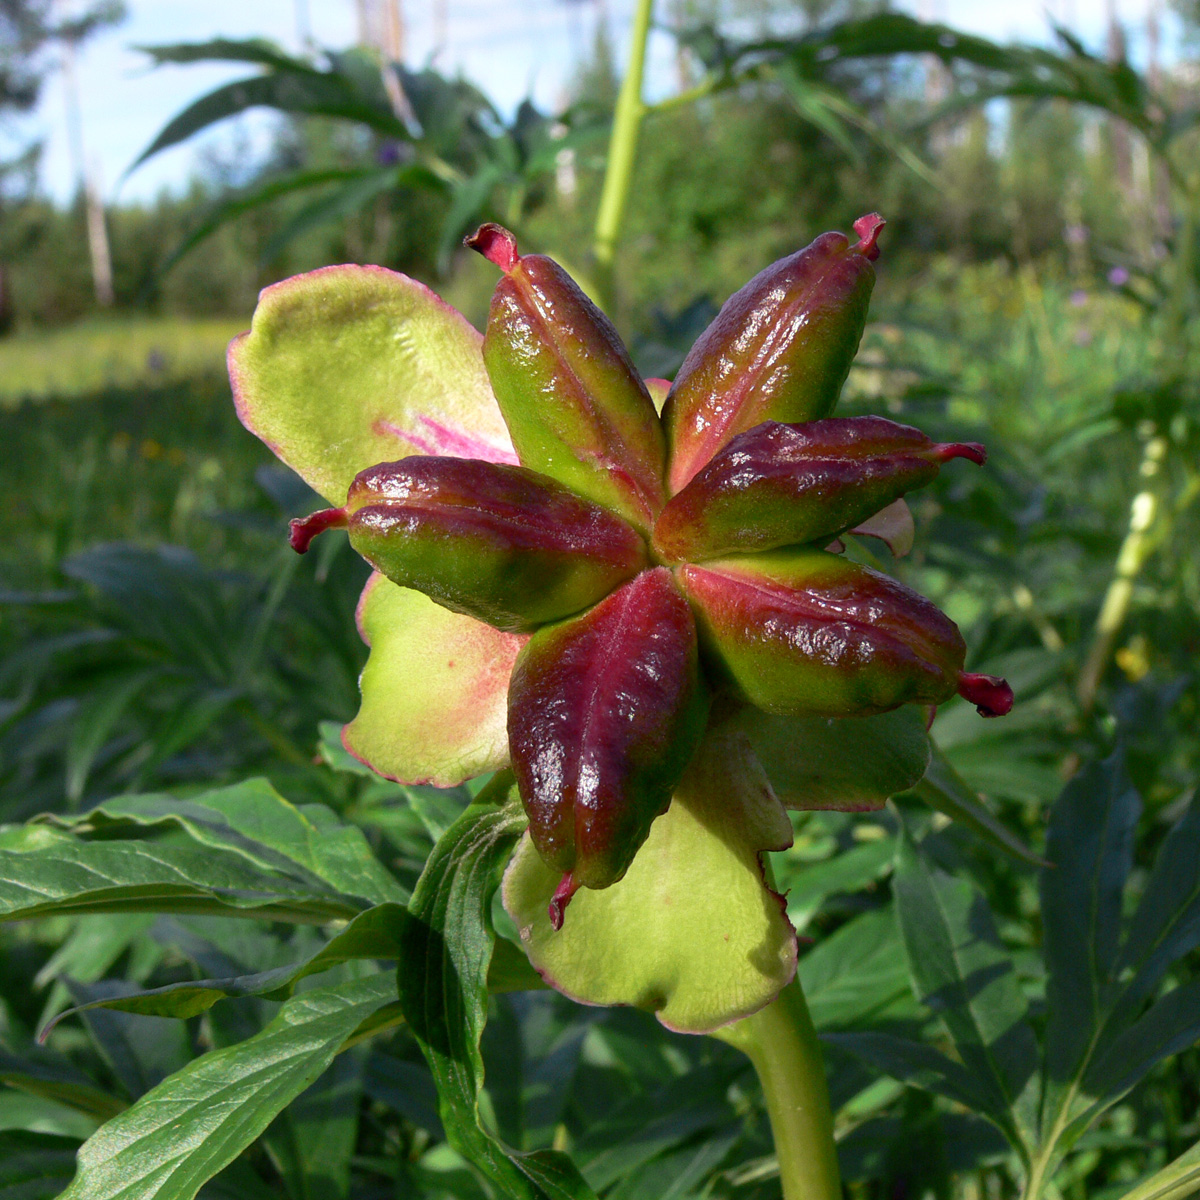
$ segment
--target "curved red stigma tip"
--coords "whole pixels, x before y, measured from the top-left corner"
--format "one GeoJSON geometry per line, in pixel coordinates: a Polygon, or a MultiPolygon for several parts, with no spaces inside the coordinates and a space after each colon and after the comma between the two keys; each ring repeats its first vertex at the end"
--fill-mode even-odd
{"type": "Polygon", "coordinates": [[[348,514],[344,508],[331,508],[316,512],[304,518],[296,518],[289,522],[289,543],[296,552],[302,554],[306,553],[313,539],[321,533],[331,528],[345,528],[348,524],[348,514]]]}
{"type": "Polygon", "coordinates": [[[1014,694],[1009,684],[1002,678],[981,674],[961,673],[958,678],[958,694],[975,705],[980,715],[986,717],[997,717],[1007,715],[1012,709],[1014,702],[1014,694]]]}
{"type": "Polygon", "coordinates": [[[878,213],[870,213],[859,218],[853,224],[853,230],[860,236],[860,241],[851,249],[855,252],[860,253],[870,261],[875,261],[879,256],[880,250],[877,244],[877,238],[879,233],[886,224],[886,220],[878,213]]]}
{"type": "Polygon", "coordinates": [[[464,244],[478,252],[506,273],[511,272],[519,260],[516,236],[498,224],[489,222],[482,225],[475,233],[464,239],[464,244]]]}
{"type": "Polygon", "coordinates": [[[987,450],[981,443],[952,443],[950,444],[939,444],[934,447],[934,455],[941,462],[945,462],[955,458],[965,458],[979,465],[983,465],[987,459],[987,450]]]}
{"type": "Polygon", "coordinates": [[[580,886],[575,880],[571,872],[567,872],[563,876],[551,899],[548,909],[549,917],[552,928],[557,932],[562,928],[567,905],[580,886]]]}

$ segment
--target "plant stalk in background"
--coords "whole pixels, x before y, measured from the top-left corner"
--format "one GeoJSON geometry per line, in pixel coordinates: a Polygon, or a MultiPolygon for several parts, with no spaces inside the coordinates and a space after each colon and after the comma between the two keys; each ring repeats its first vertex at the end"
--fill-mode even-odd
{"type": "Polygon", "coordinates": [[[601,308],[611,312],[614,301],[616,250],[623,225],[632,184],[640,128],[645,112],[643,93],[645,59],[654,0],[638,0],[632,24],[629,61],[617,100],[600,202],[594,232],[595,283],[601,308]]]}

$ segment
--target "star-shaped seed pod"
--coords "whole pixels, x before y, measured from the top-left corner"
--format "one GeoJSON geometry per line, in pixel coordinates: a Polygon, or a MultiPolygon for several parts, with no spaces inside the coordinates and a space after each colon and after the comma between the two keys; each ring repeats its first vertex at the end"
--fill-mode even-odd
{"type": "Polygon", "coordinates": [[[646,1003],[676,1028],[708,1029],[766,1004],[795,968],[795,939],[761,870],[760,853],[791,841],[779,800],[814,807],[785,760],[833,745],[849,726],[882,721],[875,733],[923,747],[884,779],[847,783],[828,806],[870,807],[919,779],[928,751],[917,706],[939,705],[959,691],[989,716],[1008,711],[1013,697],[1003,681],[965,673],[963,638],[938,608],[895,580],[829,551],[846,532],[905,529],[903,497],[955,457],[984,461],[977,444],[936,445],[916,430],[879,418],[830,418],[865,325],[881,218],[856,222],[857,243],[835,232],[771,266],[733,296],[690,352],[658,412],[665,387],[641,379],[613,326],[553,259],[520,253],[511,233],[487,224],[467,242],[502,270],[481,348],[464,322],[413,281],[369,268],[335,268],[267,289],[250,333],[230,347],[231,372],[243,420],[336,505],[293,523],[293,546],[302,551],[321,530],[341,525],[376,572],[360,607],[360,625],[373,650],[362,680],[363,709],[344,734],[348,749],[391,778],[451,783],[511,761],[530,830],[506,877],[505,898],[535,964],[554,985],[587,1001],[646,1003]],[[689,937],[712,949],[719,936],[736,959],[724,997],[689,988],[679,962],[689,937]],[[724,933],[694,927],[679,909],[699,870],[725,887],[724,933]],[[596,927],[606,932],[604,971],[596,970],[596,927]],[[580,890],[580,935],[564,911],[580,890]],[[419,679],[405,655],[441,670],[419,679]]]}

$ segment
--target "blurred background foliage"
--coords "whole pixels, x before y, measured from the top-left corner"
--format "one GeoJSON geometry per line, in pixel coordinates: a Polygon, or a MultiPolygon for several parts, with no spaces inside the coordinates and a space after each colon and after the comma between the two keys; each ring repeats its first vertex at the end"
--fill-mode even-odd
{"type": "MultiPolygon", "coordinates": [[[[889,218],[870,324],[840,412],[909,420],[940,440],[985,440],[992,455],[986,472],[948,471],[915,501],[917,552],[886,567],[938,601],[965,631],[972,669],[1008,675],[1019,701],[1010,719],[982,725],[957,701],[940,712],[933,731],[953,768],[1023,842],[1041,848],[1050,805],[1068,778],[1119,744],[1143,804],[1129,893],[1136,897],[1167,831],[1192,802],[1200,765],[1200,406],[1196,43],[1200,14],[1183,0],[1180,56],[1128,67],[1119,25],[1093,59],[1063,31],[1053,60],[1008,60],[897,18],[846,44],[827,34],[839,21],[891,17],[857,0],[673,0],[657,16],[677,37],[676,94],[648,112],[617,266],[614,313],[646,375],[667,376],[728,294],[770,261],[872,209],[889,218]]],[[[317,501],[236,423],[223,372],[223,342],[247,322],[259,287],[294,273],[339,261],[378,262],[425,280],[482,326],[495,272],[454,247],[476,221],[496,218],[588,279],[591,237],[617,80],[611,34],[602,18],[563,113],[499,113],[471,83],[388,65],[371,46],[295,59],[262,42],[157,49],[157,61],[239,60],[255,87],[198,105],[163,131],[162,146],[257,102],[279,111],[270,150],[209,155],[186,191],[106,210],[113,302],[99,305],[86,246],[87,196],[64,208],[37,194],[29,154],[4,166],[0,187],[0,443],[7,449],[0,481],[0,822],[84,809],[121,791],[188,791],[261,773],[291,800],[323,802],[358,824],[407,884],[460,801],[367,778],[338,749],[335,726],[353,715],[362,658],[352,612],[366,569],[335,535],[302,561],[285,547],[286,520],[317,501]]],[[[777,1196],[762,1108],[743,1061],[718,1044],[670,1036],[642,1013],[582,1011],[546,993],[496,1000],[488,1037],[497,1124],[516,1145],[569,1144],[605,1197],[777,1196]]],[[[328,1197],[484,1195],[443,1139],[428,1076],[410,1039],[397,1033],[322,1078],[287,1129],[282,1118],[211,1194],[328,1197]],[[332,1174],[305,1177],[303,1140],[327,1137],[332,1174]]],[[[798,925],[815,940],[802,967],[822,1029],[921,1029],[891,908],[890,865],[900,826],[893,810],[871,817],[800,815],[795,848],[776,863],[798,925]]],[[[301,934],[255,923],[86,918],[9,927],[0,939],[0,1036],[24,1054],[39,1023],[110,978],[157,984],[213,972],[213,957],[254,966],[297,958],[301,934]]],[[[156,1039],[130,1036],[128,1018],[57,1026],[43,1064],[57,1090],[0,1061],[0,1078],[24,1084],[0,1096],[0,1194],[9,1160],[65,1185],[75,1144],[95,1125],[95,1088],[121,1106],[196,1050],[245,1036],[265,1021],[270,1002],[244,999],[156,1039]]],[[[1004,1142],[960,1106],[869,1072],[838,1048],[830,1049],[848,1189],[855,1198],[1016,1196],[1004,1142]]],[[[1105,1116],[1054,1180],[1067,1200],[1119,1195],[1200,1138],[1197,1051],[1188,1050],[1157,1068],[1105,1116]]],[[[913,809],[926,851],[985,893],[1036,1023],[1046,1016],[1037,887],[1031,869],[913,809]]],[[[0,104],[28,104],[45,44],[88,32],[12,22],[9,3],[0,5],[0,104]]]]}

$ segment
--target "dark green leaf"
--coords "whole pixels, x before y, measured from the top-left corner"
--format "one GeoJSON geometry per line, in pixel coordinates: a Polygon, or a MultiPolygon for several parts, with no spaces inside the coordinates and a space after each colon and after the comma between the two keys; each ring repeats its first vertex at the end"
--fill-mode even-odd
{"type": "Polygon", "coordinates": [[[949,1058],[929,1045],[881,1032],[864,1031],[823,1034],[822,1040],[847,1052],[902,1083],[937,1093],[976,1112],[988,1114],[993,1104],[989,1089],[960,1063],[949,1058]]]}
{"type": "Polygon", "coordinates": [[[1046,862],[1027,847],[987,809],[971,787],[957,773],[941,751],[934,744],[931,760],[923,778],[912,790],[913,794],[935,810],[968,827],[989,843],[1020,860],[1036,866],[1045,866],[1046,862]]]}
{"type": "Polygon", "coordinates": [[[32,1095],[55,1101],[94,1117],[105,1119],[114,1116],[126,1107],[126,1103],[101,1089],[90,1079],[51,1051],[41,1048],[31,1048],[27,1054],[19,1056],[0,1048],[0,1082],[32,1095]]]}
{"type": "Polygon", "coordinates": [[[1152,993],[1171,964],[1200,945],[1200,801],[1194,799],[1186,813],[1164,840],[1137,909],[1129,926],[1114,973],[1118,978],[1131,969],[1134,975],[1122,993],[1122,1005],[1137,1004],[1152,993]]]}
{"type": "Polygon", "coordinates": [[[414,892],[404,940],[399,983],[403,1012],[427,1059],[438,1089],[442,1122],[453,1147],[508,1195],[532,1200],[543,1195],[556,1200],[591,1200],[593,1195],[567,1157],[554,1151],[522,1153],[502,1145],[484,1128],[479,1107],[484,1075],[480,1044],[487,1011],[487,976],[494,940],[489,914],[500,868],[526,823],[514,793],[511,772],[504,772],[488,787],[435,846],[414,892]]]}
{"type": "Polygon", "coordinates": [[[284,196],[328,184],[361,178],[366,168],[326,168],[314,170],[297,171],[267,181],[218,203],[204,217],[170,253],[158,269],[164,273],[194,248],[226,224],[247,213],[263,207],[284,196]]]}
{"type": "Polygon", "coordinates": [[[820,1030],[850,1028],[888,1019],[920,1016],[913,996],[903,947],[891,909],[880,909],[854,918],[806,953],[800,960],[798,972],[815,1026],[820,1030]]]}
{"type": "Polygon", "coordinates": [[[344,1200],[349,1193],[351,1160],[358,1138],[360,1104],[367,1047],[358,1047],[348,1052],[338,1055],[316,1082],[303,1092],[284,1110],[263,1135],[264,1144],[280,1168],[290,1194],[308,1200],[344,1200]]]}
{"type": "Polygon", "coordinates": [[[241,40],[217,38],[207,42],[137,46],[134,48],[152,56],[157,66],[165,63],[186,64],[201,62],[244,62],[304,73],[316,73],[311,64],[287,54],[275,44],[265,39],[249,39],[241,40]]]}
{"type": "Polygon", "coordinates": [[[437,1140],[444,1141],[445,1135],[437,1109],[437,1093],[431,1077],[424,1065],[401,1060],[380,1051],[374,1051],[367,1062],[364,1086],[368,1095],[404,1116],[437,1140]]]}
{"type": "Polygon", "coordinates": [[[119,673],[112,678],[92,686],[74,718],[65,758],[66,794],[73,807],[84,793],[93,762],[111,733],[139,692],[161,674],[157,668],[143,668],[119,673]]]}
{"type": "Polygon", "coordinates": [[[802,931],[827,898],[835,894],[858,892],[888,872],[891,868],[895,853],[895,841],[887,837],[858,845],[825,860],[811,863],[796,860],[784,855],[775,857],[777,891],[787,897],[788,916],[798,931],[802,931]]]}
{"type": "Polygon", "coordinates": [[[0,1136],[0,1200],[52,1200],[67,1186],[75,1170],[75,1154],[78,1143],[71,1139],[52,1135],[23,1132],[2,1132],[0,1136]]]}
{"type": "Polygon", "coordinates": [[[607,1200],[641,1200],[645,1197],[652,1197],[656,1200],[674,1200],[706,1194],[702,1183],[714,1172],[738,1139],[737,1132],[710,1135],[698,1143],[654,1158],[642,1168],[627,1175],[607,1194],[607,1200]]]}
{"type": "Polygon", "coordinates": [[[1200,979],[1192,979],[1164,996],[1132,1025],[1108,1044],[1103,1053],[1097,1056],[1083,1078],[1083,1091],[1101,1101],[1100,1107],[1107,1107],[1132,1087],[1163,1059],[1190,1047],[1200,1039],[1200,979]]]}
{"type": "Polygon", "coordinates": [[[260,256],[265,263],[271,261],[292,242],[312,229],[328,223],[341,222],[383,193],[397,187],[399,173],[395,167],[365,169],[304,206],[277,229],[263,247],[260,256]]]}
{"type": "Polygon", "coordinates": [[[305,961],[257,973],[227,978],[182,982],[153,989],[106,996],[61,1014],[57,1021],[76,1012],[99,1008],[164,1017],[187,1018],[203,1012],[222,999],[241,996],[259,996],[279,1000],[289,997],[300,980],[348,961],[396,959],[400,954],[400,931],[407,912],[401,905],[384,904],[358,915],[326,945],[305,961]]]}
{"type": "Polygon", "coordinates": [[[910,788],[921,778],[929,762],[929,744],[921,712],[914,705],[876,716],[838,719],[777,717],[747,708],[739,719],[782,802],[789,807],[856,810],[879,807],[891,796],[910,788]]]}
{"type": "Polygon", "coordinates": [[[666,1152],[705,1132],[710,1133],[727,1128],[734,1115],[725,1097],[730,1081],[727,1071],[692,1071],[646,1094],[632,1096],[607,1119],[592,1125],[578,1143],[575,1153],[588,1183],[598,1191],[626,1178],[666,1152]]]}
{"type": "Polygon", "coordinates": [[[957,1052],[989,1104],[983,1111],[1017,1144],[1033,1141],[1033,1094],[1039,1055],[1011,959],[1000,942],[983,897],[965,882],[931,869],[907,832],[902,838],[893,885],[897,914],[915,991],[938,1014],[954,1041],[957,1052]]]}
{"type": "Polygon", "coordinates": [[[87,1006],[83,1019],[98,1049],[129,1096],[136,1099],[188,1062],[190,1048],[187,1028],[179,1022],[109,1010],[103,1008],[104,1000],[123,989],[121,981],[103,980],[90,985],[68,980],[70,994],[77,1005],[87,1006]]]}
{"type": "Polygon", "coordinates": [[[202,1056],[169,1078],[95,1133],[79,1151],[78,1172],[61,1200],[139,1200],[152,1195],[157,1200],[192,1200],[199,1188],[246,1148],[281,1110],[322,1074],[360,1021],[395,997],[391,974],[377,974],[327,988],[309,991],[290,999],[262,1032],[246,1041],[202,1056]],[[178,1136],[185,1127],[189,1136],[178,1136]]]}
{"type": "Polygon", "coordinates": [[[1044,931],[1044,951],[1048,973],[1047,1002],[1049,1015],[1045,1037],[1046,1091],[1043,1114],[1044,1128],[1056,1121],[1073,1084],[1086,1070],[1105,1016],[1106,996],[1117,955],[1122,895],[1131,864],[1133,837],[1141,806],[1119,752],[1108,759],[1088,765],[1066,787],[1051,812],[1046,854],[1053,866],[1041,872],[1040,889],[1044,931]]]}

